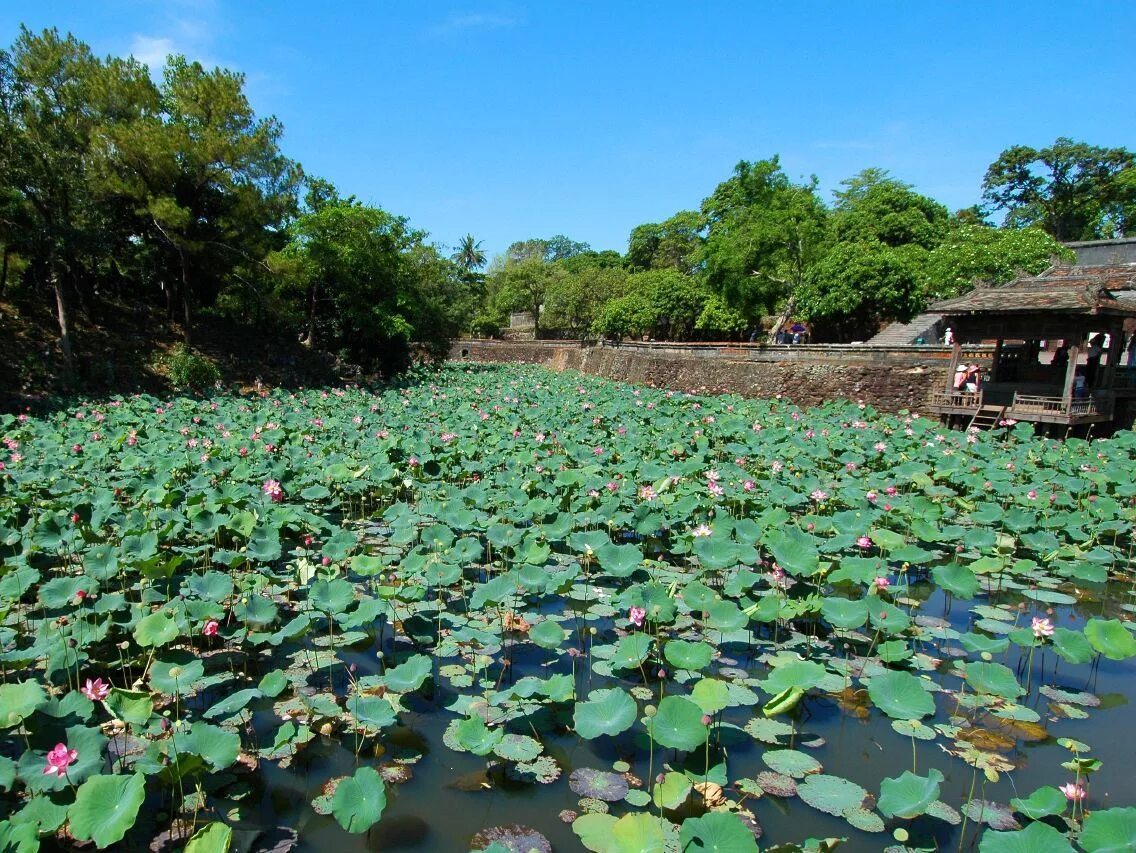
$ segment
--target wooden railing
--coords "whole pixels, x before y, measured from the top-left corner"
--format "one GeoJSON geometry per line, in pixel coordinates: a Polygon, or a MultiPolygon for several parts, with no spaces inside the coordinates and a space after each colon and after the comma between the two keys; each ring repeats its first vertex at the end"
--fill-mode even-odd
{"type": "Polygon", "coordinates": [[[941,390],[931,391],[928,401],[930,407],[941,408],[979,409],[983,404],[983,396],[981,391],[973,392],[953,390],[949,391],[941,390]]]}
{"type": "Polygon", "coordinates": [[[1107,415],[1111,412],[1112,397],[1106,393],[1095,393],[1086,397],[1067,400],[1063,397],[1051,396],[1025,395],[1015,394],[1012,405],[1007,414],[1011,416],[1034,414],[1041,414],[1069,417],[1076,416],[1107,415]]]}

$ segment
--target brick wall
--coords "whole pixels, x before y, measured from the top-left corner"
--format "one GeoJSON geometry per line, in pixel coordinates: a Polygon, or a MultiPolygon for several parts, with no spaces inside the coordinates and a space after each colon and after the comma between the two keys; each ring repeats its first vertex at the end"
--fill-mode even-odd
{"type": "MultiPolygon", "coordinates": [[[[464,340],[453,343],[450,356],[456,360],[537,364],[558,370],[571,369],[616,380],[694,392],[732,392],[751,397],[772,397],[779,394],[801,405],[815,405],[836,398],[860,400],[887,411],[920,410],[931,388],[945,387],[949,351],[941,347],[880,348],[876,347],[820,345],[788,346],[631,343],[585,346],[578,342],[540,341],[513,342],[464,340]]],[[[990,352],[985,348],[963,354],[965,359],[986,362],[990,352]]]]}

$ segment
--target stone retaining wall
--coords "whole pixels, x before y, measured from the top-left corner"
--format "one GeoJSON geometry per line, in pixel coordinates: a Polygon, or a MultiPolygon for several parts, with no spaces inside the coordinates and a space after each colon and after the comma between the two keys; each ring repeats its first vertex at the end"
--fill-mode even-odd
{"type": "MultiPolygon", "coordinates": [[[[950,349],[929,346],[888,348],[846,345],[777,346],[734,344],[686,344],[631,342],[619,344],[588,345],[577,341],[532,341],[518,342],[463,340],[453,342],[451,356],[454,360],[538,364],[558,370],[571,369],[616,380],[700,393],[734,392],[750,397],[773,397],[779,394],[805,407],[838,398],[862,401],[887,411],[921,410],[930,390],[944,387],[950,349]]],[[[989,361],[989,347],[966,352],[964,358],[984,364],[989,361]]]]}

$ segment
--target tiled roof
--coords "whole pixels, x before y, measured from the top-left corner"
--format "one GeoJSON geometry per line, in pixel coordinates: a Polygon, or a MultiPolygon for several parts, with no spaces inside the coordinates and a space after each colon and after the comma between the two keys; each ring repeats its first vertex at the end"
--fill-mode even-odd
{"type": "Polygon", "coordinates": [[[1033,279],[1035,280],[1071,279],[1094,279],[1111,291],[1136,290],[1136,262],[1125,264],[1097,265],[1060,265],[1051,267],[1033,279]]]}
{"type": "Polygon", "coordinates": [[[1136,316],[1136,306],[1129,300],[1119,301],[1095,276],[1067,275],[1066,276],[1022,278],[1001,286],[978,288],[965,295],[933,304],[932,310],[943,315],[1028,313],[1105,314],[1136,316]]]}

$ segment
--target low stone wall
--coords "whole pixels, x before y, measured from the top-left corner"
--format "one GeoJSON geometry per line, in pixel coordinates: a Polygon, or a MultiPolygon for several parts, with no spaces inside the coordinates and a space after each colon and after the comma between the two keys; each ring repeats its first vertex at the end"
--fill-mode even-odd
{"type": "MultiPolygon", "coordinates": [[[[887,411],[922,409],[930,390],[944,387],[950,349],[935,346],[886,348],[851,345],[817,345],[779,346],[732,344],[685,344],[633,342],[618,344],[589,345],[576,341],[532,341],[518,342],[462,340],[453,343],[450,356],[455,360],[536,364],[558,370],[571,369],[616,380],[699,393],[731,392],[750,397],[769,398],[779,394],[805,407],[840,398],[862,401],[887,411]]],[[[991,352],[987,347],[964,352],[964,358],[985,365],[991,352]]]]}

